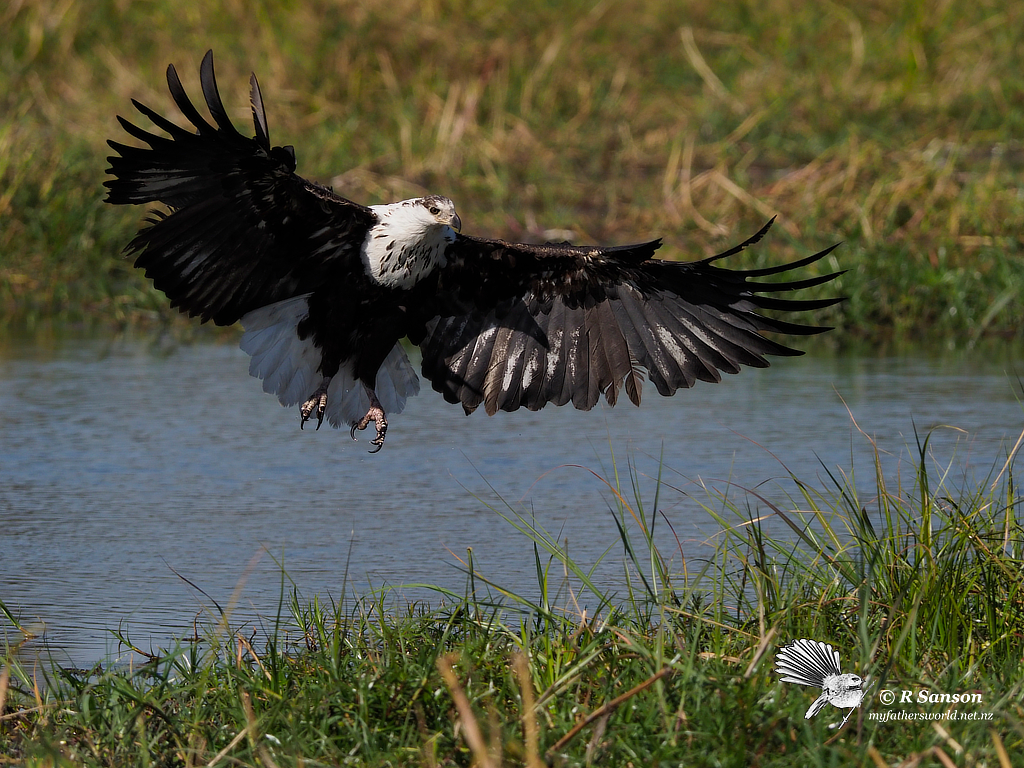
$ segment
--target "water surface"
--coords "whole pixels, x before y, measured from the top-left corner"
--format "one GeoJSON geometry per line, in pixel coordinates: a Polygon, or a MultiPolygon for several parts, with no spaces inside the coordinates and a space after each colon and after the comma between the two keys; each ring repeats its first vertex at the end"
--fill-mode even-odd
{"type": "MultiPolygon", "coordinates": [[[[853,468],[872,486],[870,446],[853,424],[875,437],[893,474],[915,449],[914,426],[922,436],[943,424],[931,437],[935,457],[981,478],[1002,463],[1024,426],[1015,373],[1006,357],[846,357],[827,354],[780,360],[768,370],[751,370],[662,399],[649,385],[642,408],[624,403],[584,413],[568,408],[467,417],[427,387],[391,422],[386,448],[374,456],[339,430],[299,430],[297,409],[283,409],[247,375],[247,357],[231,344],[203,343],[165,348],[145,341],[84,339],[50,345],[10,344],[0,352],[0,598],[25,624],[46,630],[22,652],[46,649],[60,663],[84,665],[122,652],[109,630],[121,628],[143,649],[156,648],[188,635],[216,600],[242,622],[275,615],[281,590],[281,568],[305,598],[333,596],[355,592],[411,583],[432,583],[462,592],[466,581],[459,561],[472,546],[477,567],[504,587],[534,592],[533,548],[485,505],[499,497],[536,515],[539,524],[567,539],[577,560],[591,564],[618,539],[604,486],[581,465],[607,475],[630,459],[645,474],[656,475],[661,457],[674,490],[662,492],[659,505],[691,556],[717,527],[699,504],[710,499],[699,483],[725,489],[727,480],[783,501],[787,466],[804,481],[828,485],[824,468],[853,468]],[[203,596],[176,574],[207,592],[203,596]]],[[[613,549],[598,577],[614,589],[621,572],[621,554],[613,549]]],[[[405,600],[430,597],[421,590],[403,590],[405,600]]],[[[663,542],[667,552],[677,548],[674,537],[663,542]]]]}

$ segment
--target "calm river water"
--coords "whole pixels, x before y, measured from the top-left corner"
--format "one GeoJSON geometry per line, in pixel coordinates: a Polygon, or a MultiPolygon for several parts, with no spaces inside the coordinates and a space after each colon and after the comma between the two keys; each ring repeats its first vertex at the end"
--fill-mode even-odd
{"type": "MultiPolygon", "coordinates": [[[[467,417],[427,387],[391,423],[386,448],[373,456],[341,430],[299,431],[297,409],[284,410],[247,375],[247,357],[230,343],[169,346],[143,341],[82,339],[44,344],[6,341],[0,347],[0,602],[40,636],[22,648],[22,655],[42,651],[58,663],[86,666],[102,658],[124,658],[111,630],[121,629],[142,649],[165,647],[208,616],[212,600],[233,608],[232,624],[272,622],[281,592],[282,570],[304,598],[365,594],[374,589],[429,582],[463,593],[466,582],[459,560],[471,546],[480,572],[505,587],[532,593],[536,581],[531,543],[486,506],[504,500],[535,515],[539,524],[566,540],[579,563],[593,564],[617,539],[608,493],[588,468],[605,475],[632,460],[642,475],[649,505],[661,456],[671,490],[663,490],[659,504],[691,557],[718,527],[700,505],[711,499],[699,484],[725,489],[727,479],[783,503],[791,487],[782,464],[811,485],[828,486],[827,469],[856,470],[859,485],[873,489],[870,445],[853,425],[849,411],[886,453],[887,472],[897,474],[914,452],[914,435],[944,424],[932,437],[936,462],[954,461],[955,474],[982,479],[1002,463],[1024,427],[1013,349],[996,355],[867,357],[820,354],[785,360],[663,399],[648,385],[641,409],[627,403],[583,413],[567,408],[467,417]]],[[[597,574],[613,590],[622,574],[621,552],[614,548],[597,574]]],[[[404,587],[395,599],[440,601],[438,594],[404,587]]],[[[677,541],[666,532],[665,552],[678,551],[677,541]]],[[[0,619],[11,643],[21,637],[0,619]]]]}

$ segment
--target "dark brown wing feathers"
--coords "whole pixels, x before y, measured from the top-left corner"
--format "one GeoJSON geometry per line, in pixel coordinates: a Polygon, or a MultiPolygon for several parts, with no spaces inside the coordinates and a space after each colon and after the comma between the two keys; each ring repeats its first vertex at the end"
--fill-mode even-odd
{"type": "Polygon", "coordinates": [[[825,283],[838,275],[826,274],[789,282],[753,281],[813,263],[831,252],[831,248],[787,265],[747,271],[728,270],[712,263],[759,241],[771,222],[753,237],[724,253],[698,262],[684,263],[652,259],[660,241],[608,249],[556,245],[532,246],[460,237],[449,251],[449,263],[438,279],[435,315],[422,342],[424,376],[451,402],[460,402],[468,412],[482,405],[488,413],[572,402],[576,408],[591,409],[602,396],[613,406],[623,388],[632,403],[640,404],[644,371],[662,396],[700,381],[719,382],[723,373],[738,373],[742,366],[767,367],[766,356],[802,354],[762,334],[809,335],[829,329],[780,320],[763,314],[765,310],[796,312],[834,305],[839,299],[794,299],[775,296],[825,283]]]}
{"type": "Polygon", "coordinates": [[[292,147],[271,147],[265,113],[257,81],[252,77],[251,102],[256,137],[246,138],[233,127],[217,89],[211,52],[206,55],[200,69],[201,87],[214,124],[205,119],[190,101],[173,66],[167,68],[167,84],[175,103],[197,132],[181,128],[144,105],[133,101],[137,109],[170,137],[153,134],[119,117],[120,123],[130,135],[149,145],[137,148],[112,141],[107,143],[119,154],[110,158],[107,202],[118,204],[162,203],[172,209],[168,215],[156,214],[129,244],[126,252],[137,254],[136,265],[184,312],[221,325],[234,323],[248,311],[313,290],[344,269],[361,268],[359,250],[368,228],[377,220],[372,212],[294,174],[295,162],[292,147]]]}
{"type": "MultiPolygon", "coordinates": [[[[661,241],[614,247],[582,247],[565,244],[534,245],[460,236],[446,249],[446,264],[400,298],[382,288],[357,310],[371,315],[380,306],[380,317],[358,317],[368,328],[379,322],[397,337],[404,331],[423,349],[422,374],[451,402],[461,403],[468,413],[482,405],[487,412],[568,404],[590,410],[602,396],[613,405],[623,390],[631,403],[640,404],[645,375],[662,395],[748,367],[767,367],[766,356],[801,354],[764,334],[809,335],[828,329],[769,317],[764,311],[803,312],[833,305],[840,299],[796,299],[786,296],[833,280],[835,273],[772,283],[784,272],[809,266],[831,252],[830,248],[789,264],[743,271],[728,270],[714,263],[762,240],[771,220],[752,237],[714,257],[686,264],[653,259],[661,241]]],[[[155,135],[119,116],[124,131],[147,146],[130,146],[112,141],[107,201],[118,204],[163,203],[170,212],[155,212],[127,249],[158,287],[183,311],[221,325],[232,323],[251,310],[304,293],[315,293],[309,304],[324,308],[322,327],[312,329],[317,341],[356,333],[337,287],[368,279],[359,251],[368,231],[377,221],[374,213],[296,175],[293,148],[271,146],[262,94],[254,75],[251,80],[250,101],[255,135],[251,139],[235,130],[218,92],[211,52],[200,67],[200,84],[212,123],[191,103],[173,66],[167,68],[167,84],[173,99],[194,130],[186,130],[138,102],[133,105],[166,135],[155,135]]],[[[354,342],[368,348],[381,342],[376,336],[354,342]]],[[[378,359],[380,350],[369,350],[367,359],[378,359]]]]}

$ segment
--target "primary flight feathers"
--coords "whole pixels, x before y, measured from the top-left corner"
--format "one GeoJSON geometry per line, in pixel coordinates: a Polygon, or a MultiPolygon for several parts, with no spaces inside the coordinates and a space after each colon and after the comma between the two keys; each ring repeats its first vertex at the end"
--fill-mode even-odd
{"type": "Polygon", "coordinates": [[[223,326],[240,321],[245,329],[242,346],[253,358],[249,371],[286,405],[301,404],[301,425],[312,417],[359,430],[375,422],[374,446],[382,446],[387,428],[386,412],[399,413],[419,382],[398,341],[407,337],[422,350],[422,374],[449,402],[461,403],[468,414],[482,404],[487,413],[570,403],[588,410],[603,396],[613,405],[621,392],[638,405],[645,373],[661,395],[739,371],[741,365],[767,367],[766,355],[800,354],[761,333],[808,335],[829,329],[783,321],[763,315],[762,310],[809,311],[840,301],[768,297],[828,282],[838,273],[785,282],[760,282],[762,278],[811,264],[831,252],[830,248],[793,263],[758,270],[732,271],[712,263],[758,242],[772,222],[743,243],[717,256],[685,264],[652,258],[661,241],[613,247],[513,243],[464,235],[452,200],[435,195],[385,205],[361,206],[297,175],[294,148],[271,146],[263,99],[254,74],[250,82],[255,134],[251,139],[235,130],[222,103],[214,76],[212,52],[207,52],[200,69],[202,91],[213,122],[207,121],[190,101],[172,65],[166,70],[170,94],[195,131],[183,129],[136,100],[134,106],[168,136],[151,133],[118,116],[123,129],[146,147],[107,142],[118,154],[110,158],[107,202],[118,204],[163,203],[171,212],[155,212],[126,249],[179,310],[223,326]]]}

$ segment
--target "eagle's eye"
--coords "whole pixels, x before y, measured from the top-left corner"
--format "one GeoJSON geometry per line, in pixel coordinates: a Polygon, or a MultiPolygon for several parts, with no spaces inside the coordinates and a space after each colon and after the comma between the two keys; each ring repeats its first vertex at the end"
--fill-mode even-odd
{"type": "Polygon", "coordinates": [[[435,206],[432,206],[428,209],[431,214],[436,216],[440,213],[439,208],[435,206]]]}

